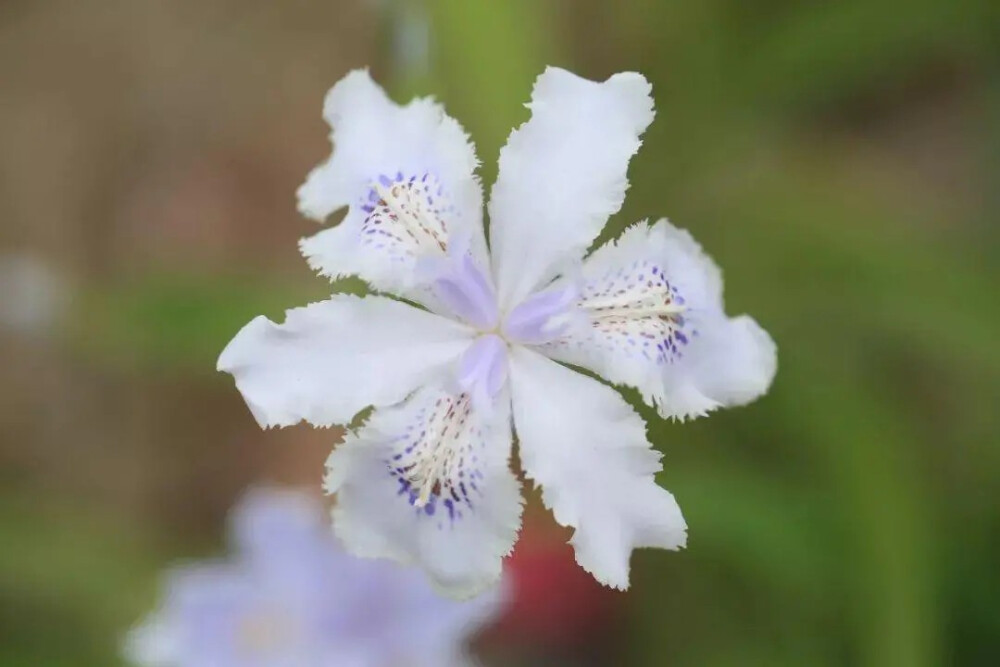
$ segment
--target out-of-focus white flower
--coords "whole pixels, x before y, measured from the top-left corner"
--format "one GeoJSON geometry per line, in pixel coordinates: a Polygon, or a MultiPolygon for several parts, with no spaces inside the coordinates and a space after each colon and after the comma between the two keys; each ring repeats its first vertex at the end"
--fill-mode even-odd
{"type": "Polygon", "coordinates": [[[27,335],[47,334],[54,327],[65,309],[68,299],[67,285],[60,275],[48,264],[38,257],[27,254],[7,254],[0,257],[0,326],[15,332],[27,335]]]}
{"type": "Polygon", "coordinates": [[[627,165],[654,113],[649,84],[639,73],[618,74],[599,84],[551,67],[535,81],[530,120],[512,133],[500,156],[499,175],[489,200],[490,241],[487,247],[475,150],[460,125],[428,98],[396,106],[363,70],[350,73],[328,93],[324,110],[336,149],[298,191],[300,211],[317,221],[346,206],[344,221],[302,241],[300,248],[312,267],[331,278],[357,274],[385,296],[341,296],[290,311],[280,326],[260,316],[245,327],[221,354],[218,367],[231,374],[261,426],[286,426],[304,420],[318,426],[348,423],[362,408],[376,407],[369,420],[330,456],[326,489],[339,495],[334,528],[354,553],[420,564],[439,587],[456,596],[471,595],[495,581],[516,537],[522,504],[518,481],[509,468],[513,425],[524,471],[539,486],[558,523],[576,528],[572,540],[578,563],[607,585],[627,588],[630,554],[635,547],[679,548],[685,544],[687,528],[673,496],[655,483],[661,457],[648,443],[642,419],[612,387],[556,362],[580,365],[615,383],[635,386],[664,417],[691,418],[721,406],[748,402],[767,390],[776,369],[775,345],[750,317],[727,318],[723,310],[720,272],[689,235],[664,221],[631,227],[620,240],[584,258],[586,251],[625,198],[627,165]]]}
{"type": "Polygon", "coordinates": [[[124,647],[127,659],[143,667],[395,667],[399,665],[443,667],[473,664],[464,650],[469,636],[498,614],[502,604],[500,592],[463,603],[439,597],[418,571],[404,569],[392,563],[358,559],[344,553],[331,533],[320,504],[302,493],[261,489],[250,493],[234,511],[232,522],[235,555],[231,560],[180,567],[168,575],[163,605],[129,634],[124,647]]]}

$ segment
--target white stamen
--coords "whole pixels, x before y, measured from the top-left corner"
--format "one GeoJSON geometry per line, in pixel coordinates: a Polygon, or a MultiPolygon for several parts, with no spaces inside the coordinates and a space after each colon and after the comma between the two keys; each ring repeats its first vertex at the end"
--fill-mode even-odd
{"type": "Polygon", "coordinates": [[[412,483],[419,483],[419,496],[414,502],[415,507],[422,508],[427,504],[436,484],[441,481],[441,476],[459,449],[469,425],[468,419],[456,421],[455,417],[467,413],[469,406],[469,396],[463,393],[458,399],[444,414],[443,419],[428,424],[425,442],[438,443],[430,448],[426,456],[418,460],[408,476],[412,483]],[[452,432],[445,433],[449,426],[456,426],[452,432]]]}
{"type": "MultiPolygon", "coordinates": [[[[417,206],[415,211],[405,209],[396,193],[397,188],[405,187],[405,183],[395,183],[388,189],[379,182],[372,182],[372,188],[384,203],[396,216],[398,221],[407,228],[416,239],[420,235],[425,236],[433,248],[443,251],[447,238],[442,228],[444,239],[433,231],[436,222],[420,214],[425,212],[424,208],[417,206]]],[[[438,225],[443,227],[443,223],[438,220],[438,225]]]]}
{"type": "Polygon", "coordinates": [[[688,307],[671,302],[638,307],[621,304],[607,304],[595,299],[585,301],[580,304],[581,308],[591,312],[596,318],[611,317],[620,317],[637,319],[649,317],[667,317],[685,312],[688,307]]]}

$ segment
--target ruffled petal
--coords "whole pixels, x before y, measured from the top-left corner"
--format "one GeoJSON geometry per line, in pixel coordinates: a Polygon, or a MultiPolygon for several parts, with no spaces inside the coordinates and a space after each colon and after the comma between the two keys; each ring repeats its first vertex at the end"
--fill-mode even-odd
{"type": "Polygon", "coordinates": [[[286,311],[285,323],[278,325],[260,315],[241,330],[220,355],[217,369],[231,373],[251,412],[262,427],[287,426],[305,420],[319,427],[347,423],[364,407],[396,404],[419,386],[448,378],[453,366],[475,337],[473,331],[455,322],[389,298],[337,295],[329,300],[286,311]]]}
{"type": "Polygon", "coordinates": [[[689,362],[678,367],[674,373],[666,372],[664,378],[664,396],[658,411],[665,417],[681,419],[700,416],[717,407],[728,407],[744,405],[755,400],[767,392],[777,371],[777,348],[772,338],[748,314],[733,318],[719,317],[713,324],[704,326],[693,343],[689,362]]]}
{"type": "Polygon", "coordinates": [[[776,372],[776,347],[768,335],[748,316],[728,319],[723,308],[721,271],[687,232],[662,220],[651,226],[641,223],[628,229],[617,242],[605,245],[586,260],[582,268],[580,295],[577,303],[578,325],[539,349],[552,358],[588,368],[612,382],[636,387],[648,404],[656,406],[662,416],[682,419],[699,416],[719,407],[748,403],[766,392],[776,372]]]}
{"type": "Polygon", "coordinates": [[[628,184],[626,176],[628,162],[640,145],[639,137],[654,117],[649,83],[638,73],[619,73],[600,83],[586,80],[564,70],[550,67],[536,80],[530,105],[532,118],[513,132],[500,154],[498,178],[489,202],[491,246],[501,306],[507,310],[579,260],[600,232],[609,216],[620,209],[628,184]]]}
{"type": "Polygon", "coordinates": [[[298,192],[300,212],[321,222],[338,209],[349,207],[343,222],[301,241],[300,248],[312,267],[331,279],[356,274],[378,289],[422,301],[424,293],[417,281],[416,264],[423,258],[444,256],[452,244],[459,244],[472,255],[478,265],[489,271],[482,225],[482,191],[474,171],[478,165],[474,149],[462,127],[430,98],[416,98],[404,107],[394,104],[364,69],[349,73],[328,92],[323,115],[330,125],[334,151],[326,162],[313,170],[298,192]]]}
{"type": "Polygon", "coordinates": [[[501,393],[490,413],[476,407],[468,394],[457,395],[426,387],[398,406],[376,410],[364,427],[350,437],[329,456],[326,491],[337,494],[333,528],[350,552],[366,557],[382,557],[423,567],[437,589],[454,598],[470,597],[495,583],[501,575],[501,558],[511,551],[519,525],[522,503],[519,484],[508,467],[511,444],[509,394],[501,393]]]}
{"type": "Polygon", "coordinates": [[[571,541],[575,549],[577,562],[604,584],[624,590],[629,585],[629,561],[632,550],[639,547],[681,548],[686,544],[686,525],[673,495],[657,485],[653,475],[661,470],[660,455],[647,442],[643,420],[613,389],[525,348],[515,348],[512,352],[511,374],[514,420],[524,472],[542,488],[542,498],[560,524],[576,528],[571,541]]]}

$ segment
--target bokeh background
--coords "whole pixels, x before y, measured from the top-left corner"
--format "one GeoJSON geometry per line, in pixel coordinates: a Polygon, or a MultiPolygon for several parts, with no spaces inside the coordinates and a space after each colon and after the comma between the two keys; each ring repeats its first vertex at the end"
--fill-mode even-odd
{"type": "Polygon", "coordinates": [[[1000,664],[1000,301],[1000,4],[994,0],[674,1],[539,0],[390,2],[215,0],[4,0],[0,13],[0,666],[116,666],[119,637],[154,603],[160,570],[174,560],[220,553],[225,512],[248,483],[270,481],[316,487],[336,433],[300,427],[261,433],[228,377],[214,372],[216,355],[242,324],[260,312],[279,320],[284,308],[323,298],[331,288],[299,259],[295,241],[316,228],[296,214],[294,189],[330,149],[320,111],[324,92],[350,68],[368,65],[399,99],[430,92],[444,101],[477,141],[485,183],[493,182],[497,153],[511,127],[525,120],[531,82],[547,62],[596,78],[636,69],[651,79],[659,112],[631,169],[632,189],[608,236],[634,220],[665,215],[691,230],[725,269],[729,312],[751,312],[779,342],[780,371],[770,394],[758,403],[685,425],[651,421],[651,439],[666,455],[661,482],[677,494],[691,528],[686,552],[637,552],[631,593],[606,592],[578,575],[562,534],[535,504],[511,568],[519,583],[516,610],[480,642],[487,665],[857,665],[909,667],[1000,664]]]}

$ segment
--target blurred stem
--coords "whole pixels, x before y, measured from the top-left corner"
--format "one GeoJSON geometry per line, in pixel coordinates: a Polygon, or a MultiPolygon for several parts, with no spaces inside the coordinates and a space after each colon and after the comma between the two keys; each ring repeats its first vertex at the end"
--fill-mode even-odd
{"type": "Polygon", "coordinates": [[[529,0],[506,0],[502,2],[469,2],[465,0],[428,0],[427,5],[431,20],[431,47],[432,69],[440,78],[441,92],[451,114],[459,119],[476,142],[478,154],[483,164],[482,175],[485,183],[491,183],[495,175],[496,157],[510,130],[527,118],[522,105],[530,98],[530,87],[554,49],[548,41],[552,33],[546,3],[529,0]]]}
{"type": "Polygon", "coordinates": [[[398,101],[404,102],[414,96],[424,96],[434,89],[430,68],[430,26],[426,3],[422,0],[384,0],[382,17],[380,54],[386,63],[389,85],[398,101]]]}
{"type": "Polygon", "coordinates": [[[799,424],[800,432],[810,435],[835,481],[831,488],[842,490],[842,497],[829,499],[841,508],[840,519],[851,545],[845,553],[850,560],[844,571],[849,590],[850,618],[855,619],[859,642],[858,664],[882,667],[918,667],[938,664],[941,642],[933,588],[933,564],[929,536],[936,534],[935,517],[913,480],[917,479],[909,454],[910,444],[919,438],[888,416],[881,398],[866,391],[865,381],[836,381],[842,374],[824,366],[828,362],[801,359],[799,364],[785,363],[781,380],[802,390],[797,399],[800,409],[795,414],[809,421],[799,424]],[[822,377],[822,384],[809,380],[822,377]]]}

